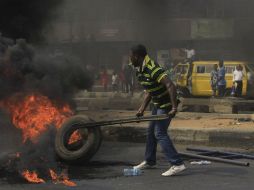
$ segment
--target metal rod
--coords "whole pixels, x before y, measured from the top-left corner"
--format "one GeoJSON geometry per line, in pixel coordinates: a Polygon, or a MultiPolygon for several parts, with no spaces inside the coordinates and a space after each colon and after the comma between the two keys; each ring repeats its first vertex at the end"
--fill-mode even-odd
{"type": "Polygon", "coordinates": [[[163,115],[154,115],[142,117],[138,117],[128,118],[118,119],[107,121],[93,122],[84,124],[79,128],[95,127],[111,125],[119,124],[134,123],[144,122],[151,121],[157,121],[164,120],[170,117],[170,116],[166,114],[161,114],[163,115]]]}
{"type": "Polygon", "coordinates": [[[192,154],[190,153],[180,152],[179,154],[183,156],[194,158],[203,159],[211,161],[219,162],[229,164],[237,165],[242,166],[246,166],[246,167],[250,165],[248,162],[243,162],[232,160],[220,158],[212,157],[201,155],[192,154]]]}
{"type": "Polygon", "coordinates": [[[228,155],[226,156],[219,156],[220,158],[229,159],[241,159],[242,157],[238,155],[228,155]]]}
{"type": "Polygon", "coordinates": [[[216,150],[208,150],[204,149],[192,148],[187,147],[186,150],[191,151],[199,152],[200,153],[204,153],[204,154],[209,152],[210,153],[214,154],[219,152],[216,150]]]}
{"type": "Polygon", "coordinates": [[[220,151],[214,150],[216,151],[212,150],[203,149],[193,148],[187,148],[185,149],[190,151],[205,152],[210,152],[222,154],[227,155],[232,155],[241,156],[243,158],[250,159],[254,159],[254,156],[252,155],[237,153],[224,151],[220,151]]]}
{"type": "Polygon", "coordinates": [[[199,155],[210,156],[222,158],[227,159],[237,159],[242,158],[242,156],[236,155],[221,154],[218,153],[214,151],[215,152],[202,152],[196,153],[199,155]]]}
{"type": "Polygon", "coordinates": [[[208,151],[210,152],[199,152],[196,154],[201,155],[208,156],[215,155],[218,153],[216,152],[212,152],[208,151]]]}

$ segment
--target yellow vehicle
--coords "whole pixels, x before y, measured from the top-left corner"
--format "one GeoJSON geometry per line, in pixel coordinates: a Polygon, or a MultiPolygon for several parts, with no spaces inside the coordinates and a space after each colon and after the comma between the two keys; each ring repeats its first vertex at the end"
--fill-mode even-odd
{"type": "MultiPolygon", "coordinates": [[[[182,96],[186,97],[193,96],[212,96],[212,91],[210,83],[211,78],[210,74],[215,64],[219,64],[219,61],[195,61],[191,64],[179,64],[174,68],[172,76],[172,80],[177,84],[178,90],[182,96]]],[[[225,95],[230,95],[233,83],[232,78],[233,80],[233,72],[238,64],[242,65],[243,69],[244,76],[243,81],[243,87],[242,96],[250,96],[254,93],[248,94],[246,89],[252,89],[249,84],[251,79],[250,75],[253,76],[253,72],[246,62],[236,61],[224,61],[225,68],[226,70],[226,74],[225,79],[226,77],[227,87],[226,85],[227,90],[225,95]]]]}

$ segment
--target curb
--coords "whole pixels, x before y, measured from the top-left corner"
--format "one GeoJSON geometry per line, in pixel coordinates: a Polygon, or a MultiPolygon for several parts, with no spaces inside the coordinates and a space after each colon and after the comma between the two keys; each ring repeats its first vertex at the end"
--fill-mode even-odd
{"type": "MultiPolygon", "coordinates": [[[[242,148],[247,149],[253,149],[254,145],[254,132],[224,131],[220,130],[214,131],[216,130],[204,130],[206,131],[198,130],[186,129],[170,129],[169,133],[174,143],[179,144],[198,145],[202,145],[220,147],[242,148]]],[[[103,135],[105,140],[111,141],[122,142],[129,142],[144,143],[146,140],[146,128],[140,127],[134,127],[126,126],[122,127],[116,126],[108,126],[102,128],[103,135]]]]}

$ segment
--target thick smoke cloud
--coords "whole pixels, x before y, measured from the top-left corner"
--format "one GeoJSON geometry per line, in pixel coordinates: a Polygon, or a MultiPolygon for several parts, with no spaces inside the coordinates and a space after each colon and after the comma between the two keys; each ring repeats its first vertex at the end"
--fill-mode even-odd
{"type": "Polygon", "coordinates": [[[25,38],[29,40],[35,41],[42,40],[42,34],[41,32],[46,23],[52,18],[56,17],[55,12],[56,8],[61,4],[63,0],[0,0],[0,31],[6,36],[14,39],[19,38],[25,38]]]}
{"type": "MultiPolygon", "coordinates": [[[[90,88],[93,82],[83,63],[76,57],[62,53],[50,52],[46,48],[42,49],[36,48],[27,42],[39,43],[42,39],[42,30],[54,15],[57,6],[61,4],[62,0],[0,0],[0,84],[1,88],[0,95],[0,103],[11,97],[23,98],[24,96],[38,93],[47,97],[56,105],[60,105],[68,103],[74,108],[73,95],[78,91],[90,88]]],[[[49,168],[53,169],[57,171],[57,162],[55,158],[54,145],[54,136],[57,130],[53,126],[44,133],[38,138],[38,144],[33,144],[30,140],[23,144],[21,131],[14,127],[7,111],[1,107],[0,112],[0,137],[2,141],[0,144],[1,151],[0,158],[0,173],[4,173],[0,177],[7,177],[12,178],[21,174],[25,169],[38,171],[40,175],[47,176],[49,168]],[[18,151],[20,156],[15,155],[18,151]]]]}
{"type": "MultiPolygon", "coordinates": [[[[58,55],[43,53],[35,53],[37,51],[23,39],[19,39],[17,43],[8,47],[2,52],[2,56],[0,56],[0,85],[2,89],[0,93],[0,99],[3,99],[17,93],[25,93],[38,92],[50,98],[59,102],[68,100],[69,104],[73,94],[81,90],[87,89],[93,84],[85,67],[78,60],[66,55],[58,55]]],[[[3,48],[5,46],[3,42],[2,44],[3,48]]]]}

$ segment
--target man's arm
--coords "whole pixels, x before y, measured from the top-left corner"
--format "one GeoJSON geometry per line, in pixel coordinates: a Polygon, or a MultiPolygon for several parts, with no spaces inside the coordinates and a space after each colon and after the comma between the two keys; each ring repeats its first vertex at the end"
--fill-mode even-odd
{"type": "Polygon", "coordinates": [[[222,73],[221,69],[220,68],[218,71],[218,83],[221,79],[222,81],[222,76],[223,78],[222,73]]]}
{"type": "Polygon", "coordinates": [[[170,115],[174,116],[176,114],[177,110],[177,96],[176,87],[174,83],[169,79],[167,75],[165,75],[160,81],[161,83],[165,85],[167,89],[170,96],[172,106],[172,110],[169,112],[169,116],[170,115]]]}
{"type": "Polygon", "coordinates": [[[149,93],[147,92],[145,92],[145,94],[143,102],[140,107],[136,115],[138,117],[139,117],[143,116],[144,112],[149,104],[151,100],[151,97],[149,93]]]}
{"type": "Polygon", "coordinates": [[[233,80],[232,80],[234,84],[235,80],[235,76],[236,72],[234,70],[233,73],[233,80]]]}

